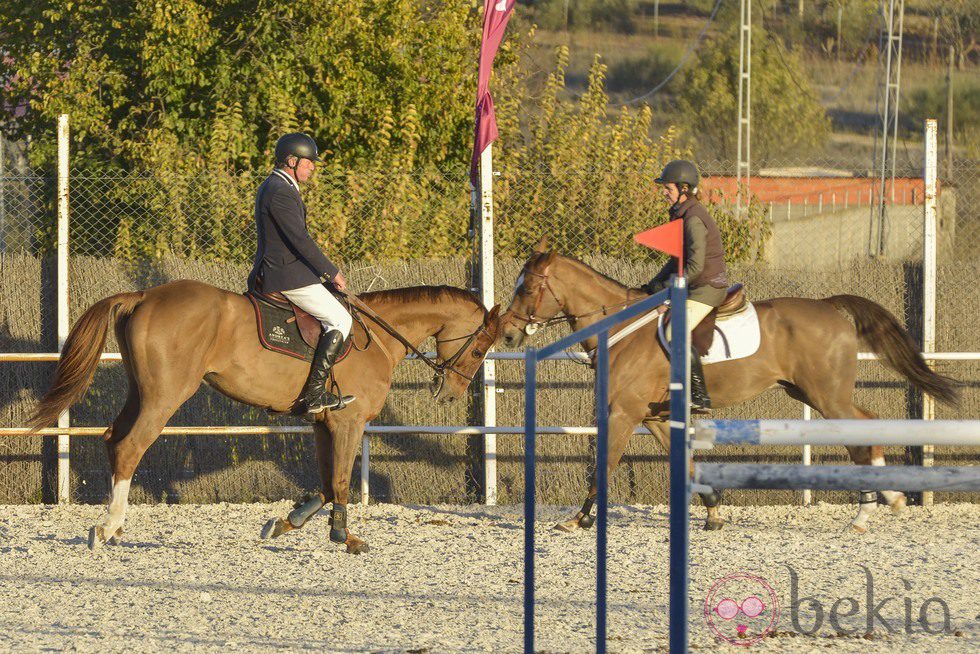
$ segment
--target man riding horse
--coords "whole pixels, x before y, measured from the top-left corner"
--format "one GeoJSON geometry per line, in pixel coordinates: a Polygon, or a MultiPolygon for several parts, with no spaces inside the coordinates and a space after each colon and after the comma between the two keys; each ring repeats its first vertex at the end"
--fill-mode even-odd
{"type": "MultiPolygon", "coordinates": [[[[725,301],[728,285],[723,245],[719,228],[704,206],[698,200],[699,175],[696,166],[690,161],[677,160],[669,162],[655,181],[663,186],[664,195],[670,202],[670,220],[683,220],[684,259],[689,291],[687,303],[688,330],[693,331],[713,310],[725,301]]],[[[710,411],[711,405],[700,357],[707,353],[698,351],[696,344],[691,342],[691,406],[703,412],[710,411]]],[[[672,275],[677,274],[677,260],[672,257],[642,289],[654,294],[666,288],[672,275]]]]}
{"type": "Polygon", "coordinates": [[[300,193],[299,183],[307,183],[314,171],[315,163],[321,161],[315,141],[305,133],[291,133],[280,137],[275,148],[275,169],[258,189],[254,212],[257,234],[257,250],[248,280],[248,291],[267,293],[279,292],[295,305],[315,317],[321,323],[322,333],[317,345],[304,396],[308,414],[317,414],[324,410],[341,408],[354,398],[350,396],[342,398],[326,389],[330,369],[343,349],[352,327],[353,321],[350,313],[324,285],[329,282],[340,291],[346,291],[346,280],[339,268],[324,255],[308,232],[306,221],[307,212],[300,193]]]}

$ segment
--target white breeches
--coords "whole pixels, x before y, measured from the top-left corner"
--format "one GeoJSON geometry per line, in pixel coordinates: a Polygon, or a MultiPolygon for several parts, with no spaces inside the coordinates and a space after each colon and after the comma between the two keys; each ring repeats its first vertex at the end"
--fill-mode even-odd
{"type": "Polygon", "coordinates": [[[324,331],[339,330],[346,339],[350,333],[353,320],[346,308],[321,284],[314,284],[309,286],[282,292],[291,302],[316,318],[323,327],[324,331]]]}

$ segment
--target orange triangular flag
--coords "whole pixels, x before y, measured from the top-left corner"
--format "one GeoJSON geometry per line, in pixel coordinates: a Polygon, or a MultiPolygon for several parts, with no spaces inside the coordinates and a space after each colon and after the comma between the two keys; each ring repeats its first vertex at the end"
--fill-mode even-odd
{"type": "Polygon", "coordinates": [[[679,271],[683,271],[683,220],[673,220],[665,224],[639,233],[634,236],[636,242],[649,248],[664,252],[680,259],[679,271]]]}

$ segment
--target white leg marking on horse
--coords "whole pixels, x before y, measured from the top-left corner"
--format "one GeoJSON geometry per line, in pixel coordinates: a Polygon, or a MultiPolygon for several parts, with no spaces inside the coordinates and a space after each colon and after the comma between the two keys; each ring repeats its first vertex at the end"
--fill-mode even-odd
{"type": "MultiPolygon", "coordinates": [[[[893,508],[893,511],[899,511],[905,507],[905,498],[903,493],[889,490],[885,490],[881,492],[887,504],[893,508]]],[[[885,466],[886,464],[883,456],[873,457],[870,463],[874,466],[885,466]]]]}
{"type": "Polygon", "coordinates": [[[105,538],[111,538],[115,533],[124,523],[128,502],[128,496],[131,483],[130,479],[117,481],[113,478],[113,485],[111,501],[108,507],[108,515],[103,525],[105,538]]]}

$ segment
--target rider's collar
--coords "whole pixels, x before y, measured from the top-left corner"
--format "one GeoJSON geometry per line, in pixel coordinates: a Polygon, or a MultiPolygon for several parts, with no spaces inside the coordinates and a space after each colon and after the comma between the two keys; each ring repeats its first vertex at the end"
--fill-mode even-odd
{"type": "Polygon", "coordinates": [[[300,190],[297,181],[289,175],[277,167],[273,172],[290,183],[295,189],[298,193],[300,190]]]}

